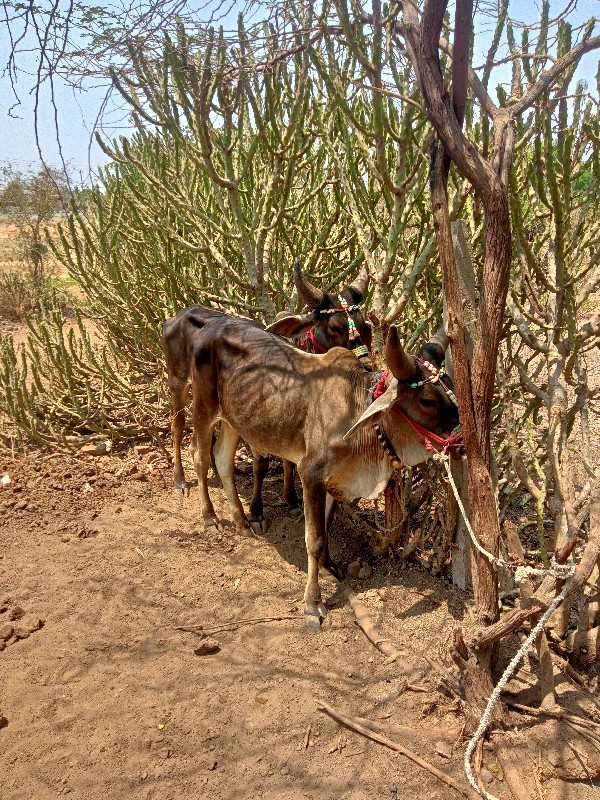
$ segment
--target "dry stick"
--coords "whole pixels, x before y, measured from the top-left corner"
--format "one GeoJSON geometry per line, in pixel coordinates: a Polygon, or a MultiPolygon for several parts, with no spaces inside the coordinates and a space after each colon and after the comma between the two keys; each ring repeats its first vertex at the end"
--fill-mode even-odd
{"type": "Polygon", "coordinates": [[[558,654],[552,653],[552,659],[556,667],[575,682],[577,683],[579,687],[586,689],[586,684],[585,680],[569,663],[558,654]]]}
{"type": "MultiPolygon", "coordinates": [[[[536,643],[540,667],[540,706],[546,708],[552,708],[556,706],[555,694],[554,670],[547,639],[544,631],[542,631],[536,643]]],[[[523,580],[520,587],[521,595],[522,599],[530,599],[533,594],[533,588],[530,581],[523,580]]]]}
{"type": "Polygon", "coordinates": [[[479,800],[478,796],[467,788],[462,786],[452,778],[444,773],[412,751],[380,734],[371,731],[361,724],[354,718],[342,714],[322,701],[317,701],[317,708],[331,717],[339,723],[348,728],[357,732],[363,736],[403,755],[432,774],[469,800],[479,800]]]}
{"type": "Polygon", "coordinates": [[[308,749],[310,742],[310,738],[312,727],[311,723],[309,723],[306,732],[303,743],[303,748],[304,750],[308,749]]]}
{"type": "Polygon", "coordinates": [[[344,587],[344,594],[350,603],[356,618],[356,623],[363,631],[367,637],[377,649],[389,658],[395,660],[401,659],[402,653],[395,645],[388,640],[382,638],[375,628],[370,618],[368,610],[349,587],[344,587]]]}
{"type": "Polygon", "coordinates": [[[433,660],[426,654],[422,653],[421,656],[438,674],[447,687],[460,699],[464,699],[464,692],[458,680],[441,664],[433,660]]]}
{"type": "Polygon", "coordinates": [[[301,619],[297,614],[285,615],[234,620],[219,625],[209,626],[198,625],[192,626],[175,626],[175,629],[187,632],[202,634],[207,633],[214,633],[228,630],[246,625],[257,624],[276,621],[282,621],[290,619],[301,619]]]}
{"type": "Polygon", "coordinates": [[[543,709],[532,707],[518,703],[504,697],[503,702],[507,705],[515,709],[534,716],[544,716],[559,720],[567,721],[577,726],[583,727],[587,727],[600,730],[600,723],[562,711],[554,711],[547,709],[543,709]]]}
{"type": "Polygon", "coordinates": [[[509,748],[500,741],[495,741],[494,744],[496,755],[502,767],[506,781],[512,792],[516,800],[530,800],[531,796],[526,777],[520,773],[516,766],[509,748]]]}
{"type": "MultiPolygon", "coordinates": [[[[402,652],[391,642],[382,638],[373,625],[366,607],[349,587],[344,587],[344,594],[350,603],[356,618],[356,623],[363,631],[371,643],[391,661],[400,661],[400,666],[407,673],[410,667],[406,661],[401,658],[402,652]]],[[[433,660],[427,654],[420,654],[440,676],[452,692],[462,698],[461,686],[447,669],[433,660]]]]}
{"type": "Polygon", "coordinates": [[[412,727],[384,723],[379,721],[361,717],[353,717],[354,721],[369,730],[391,736],[404,737],[415,737],[420,740],[427,739],[435,742],[441,740],[451,742],[455,741],[459,732],[458,728],[450,729],[438,728],[428,729],[420,729],[412,727]]]}
{"type": "Polygon", "coordinates": [[[568,720],[563,720],[564,723],[576,734],[590,742],[594,748],[600,752],[600,735],[585,729],[580,726],[574,724],[568,720]]]}

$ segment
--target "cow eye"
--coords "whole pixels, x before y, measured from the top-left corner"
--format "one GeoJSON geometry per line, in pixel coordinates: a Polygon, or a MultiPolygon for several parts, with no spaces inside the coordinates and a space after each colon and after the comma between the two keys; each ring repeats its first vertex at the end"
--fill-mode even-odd
{"type": "Polygon", "coordinates": [[[343,332],[342,328],[335,326],[330,326],[330,328],[331,332],[337,335],[341,335],[344,333],[343,332]]]}
{"type": "Polygon", "coordinates": [[[423,406],[427,408],[433,407],[435,406],[435,402],[431,400],[420,398],[419,403],[423,406]]]}

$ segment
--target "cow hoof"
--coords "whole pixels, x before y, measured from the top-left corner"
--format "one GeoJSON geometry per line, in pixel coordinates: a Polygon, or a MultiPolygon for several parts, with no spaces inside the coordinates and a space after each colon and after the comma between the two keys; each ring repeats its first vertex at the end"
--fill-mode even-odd
{"type": "Polygon", "coordinates": [[[304,612],[306,616],[308,627],[316,631],[320,631],[322,623],[327,614],[327,610],[322,602],[317,604],[307,607],[304,612]]]}
{"type": "Polygon", "coordinates": [[[307,615],[306,619],[308,627],[312,630],[316,632],[320,632],[321,628],[322,618],[316,615],[307,615]]]}
{"type": "Polygon", "coordinates": [[[323,603],[319,603],[317,606],[317,610],[320,617],[323,619],[326,617],[328,612],[326,608],[323,603]]]}
{"type": "Polygon", "coordinates": [[[255,532],[252,526],[252,523],[246,523],[236,526],[236,533],[243,537],[252,537],[255,532]]]}
{"type": "Polygon", "coordinates": [[[261,535],[265,534],[268,528],[267,522],[262,517],[257,519],[251,519],[249,522],[250,527],[255,535],[261,535]]]}
{"type": "Polygon", "coordinates": [[[291,508],[290,507],[289,512],[292,517],[299,518],[302,516],[303,512],[301,508],[299,507],[295,507],[297,508],[291,508]]]}
{"type": "Polygon", "coordinates": [[[213,519],[205,520],[204,523],[204,528],[206,533],[213,534],[222,532],[223,529],[221,524],[218,519],[214,518],[213,519]]]}

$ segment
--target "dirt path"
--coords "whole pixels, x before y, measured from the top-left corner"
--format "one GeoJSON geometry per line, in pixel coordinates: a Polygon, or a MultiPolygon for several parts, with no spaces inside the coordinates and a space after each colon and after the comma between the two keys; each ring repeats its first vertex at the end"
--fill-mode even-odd
{"type": "MultiPolygon", "coordinates": [[[[301,616],[306,562],[302,523],[281,510],[277,480],[266,484],[270,528],[264,538],[241,538],[230,530],[210,539],[195,525],[197,492],[182,502],[172,494],[167,463],[123,452],[101,457],[39,456],[1,462],[0,472],[10,474],[11,484],[0,489],[0,623],[27,630],[43,619],[44,626],[0,652],[0,711],[8,723],[0,730],[0,796],[5,800],[44,800],[66,795],[83,800],[235,800],[248,798],[336,800],[405,799],[441,800],[458,795],[406,759],[348,732],[314,709],[318,697],[341,711],[414,728],[414,734],[401,742],[462,782],[462,745],[457,740],[463,720],[458,703],[443,694],[420,654],[427,652],[437,659],[455,625],[469,625],[464,595],[420,570],[389,559],[370,560],[364,540],[336,523],[332,538],[332,556],[344,564],[360,556],[375,568],[368,581],[352,582],[383,632],[402,647],[414,669],[408,678],[373,649],[355,626],[353,614],[331,579],[322,581],[330,612],[322,634],[311,633],[301,616]],[[221,649],[212,655],[195,655],[201,639],[175,626],[219,623],[237,619],[294,614],[294,619],[253,625],[213,635],[221,649]],[[445,740],[448,758],[437,753],[445,740]]],[[[545,798],[592,798],[597,793],[583,784],[564,784],[546,775],[545,798]]],[[[492,792],[502,798],[511,796],[491,753],[487,753],[492,792]]],[[[221,488],[212,489],[216,508],[227,519],[221,488]]],[[[248,494],[249,482],[240,478],[242,494],[248,494]]]]}

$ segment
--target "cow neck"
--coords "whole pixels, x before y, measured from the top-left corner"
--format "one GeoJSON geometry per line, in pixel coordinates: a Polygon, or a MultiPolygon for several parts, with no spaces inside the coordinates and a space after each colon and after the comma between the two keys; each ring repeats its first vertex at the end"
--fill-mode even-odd
{"type": "MultiPolygon", "coordinates": [[[[420,444],[428,451],[435,453],[440,451],[447,455],[453,450],[460,449],[463,445],[462,435],[455,430],[447,437],[441,437],[418,423],[407,415],[402,409],[395,405],[390,409],[393,413],[409,425],[418,435],[420,444]]],[[[417,382],[411,381],[406,381],[413,388],[419,387],[429,382],[439,383],[453,403],[456,405],[456,399],[452,391],[442,382],[443,368],[437,370],[428,362],[415,355],[416,360],[425,367],[431,373],[429,378],[417,382]]],[[[374,425],[377,437],[382,447],[391,459],[393,468],[398,468],[402,463],[398,456],[392,443],[384,429],[383,421],[374,425]]],[[[378,378],[372,391],[372,400],[376,399],[383,394],[386,388],[386,380],[390,373],[390,369],[385,369],[378,378]]]]}
{"type": "MultiPolygon", "coordinates": [[[[355,455],[366,456],[369,461],[383,462],[387,467],[390,460],[384,456],[391,454],[382,446],[377,433],[377,426],[366,426],[360,430],[350,440],[351,449],[355,455]]],[[[360,416],[367,409],[371,402],[371,396],[373,389],[373,374],[356,368],[350,374],[350,379],[355,406],[355,410],[351,416],[355,419],[360,416]],[[367,398],[365,403],[366,394],[367,398]]]]}

